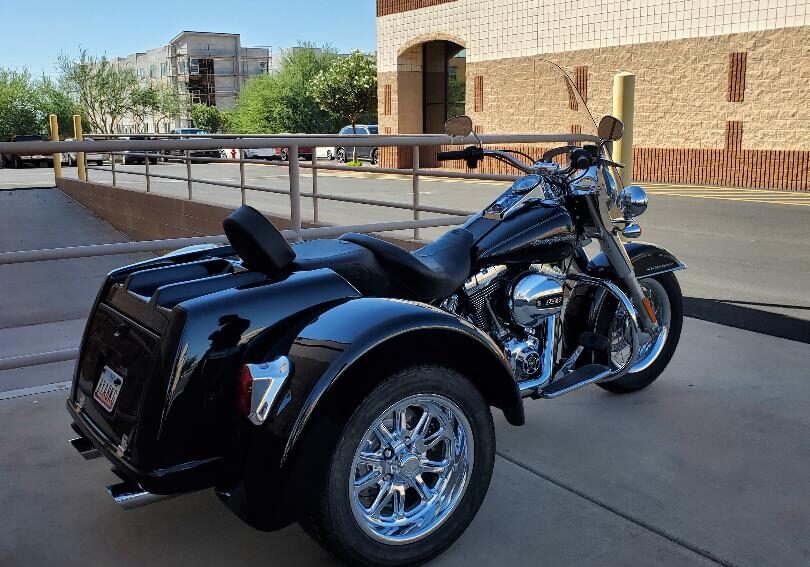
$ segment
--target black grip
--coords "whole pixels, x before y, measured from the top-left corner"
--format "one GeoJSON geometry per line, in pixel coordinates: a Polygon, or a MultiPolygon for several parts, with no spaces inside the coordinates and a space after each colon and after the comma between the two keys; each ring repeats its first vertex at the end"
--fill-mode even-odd
{"type": "Polygon", "coordinates": [[[458,160],[467,158],[464,151],[446,151],[444,152],[438,152],[437,157],[437,161],[454,160],[458,160]]]}

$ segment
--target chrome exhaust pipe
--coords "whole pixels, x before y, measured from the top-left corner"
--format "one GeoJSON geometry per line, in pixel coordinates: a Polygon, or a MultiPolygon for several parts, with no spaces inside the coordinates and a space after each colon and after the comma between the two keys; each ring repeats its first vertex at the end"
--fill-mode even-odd
{"type": "Polygon", "coordinates": [[[180,494],[162,495],[154,494],[146,491],[137,483],[127,481],[120,483],[108,486],[107,490],[110,495],[124,510],[128,510],[136,508],[174,497],[180,494]]]}
{"type": "Polygon", "coordinates": [[[91,460],[100,457],[101,453],[97,450],[87,438],[83,437],[77,437],[69,441],[71,445],[75,448],[84,459],[91,460]]]}

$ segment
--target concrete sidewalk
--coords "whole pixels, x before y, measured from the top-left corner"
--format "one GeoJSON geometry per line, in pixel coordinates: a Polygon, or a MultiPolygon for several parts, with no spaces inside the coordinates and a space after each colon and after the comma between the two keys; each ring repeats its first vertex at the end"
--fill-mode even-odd
{"type": "MultiPolygon", "coordinates": [[[[463,538],[432,565],[662,566],[720,565],[799,567],[810,563],[810,477],[809,473],[810,383],[807,379],[808,345],[687,319],[681,346],[669,370],[647,391],[616,397],[593,386],[554,401],[527,401],[527,426],[515,429],[496,416],[499,455],[492,487],[481,511],[463,538]]],[[[296,525],[274,534],[261,534],[238,522],[209,491],[126,512],[117,508],[103,489],[115,480],[105,460],[85,461],[67,444],[70,432],[63,391],[0,400],[0,507],[5,513],[0,526],[0,566],[167,565],[334,565],[333,560],[308,539],[296,525]]]]}

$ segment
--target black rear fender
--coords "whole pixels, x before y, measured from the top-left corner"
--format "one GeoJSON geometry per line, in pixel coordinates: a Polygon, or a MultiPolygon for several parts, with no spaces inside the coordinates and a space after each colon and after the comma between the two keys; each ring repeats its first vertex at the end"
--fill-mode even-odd
{"type": "Polygon", "coordinates": [[[502,409],[509,422],[517,426],[524,423],[522,399],[510,369],[494,342],[478,329],[448,313],[424,304],[380,298],[356,298],[328,308],[299,326],[288,352],[292,370],[285,387],[278,394],[276,406],[264,426],[251,428],[241,472],[220,494],[231,509],[254,527],[265,530],[277,529],[295,520],[295,515],[308,491],[300,483],[310,481],[328,468],[334,441],[360,401],[383,379],[401,366],[417,364],[441,364],[457,368],[473,381],[491,405],[502,409]]]}
{"type": "Polygon", "coordinates": [[[420,303],[378,298],[357,298],[333,307],[320,315],[301,330],[291,347],[289,357],[293,366],[293,374],[289,383],[290,401],[271,426],[287,440],[283,460],[289,457],[302,433],[322,408],[338,405],[350,408],[393,369],[410,364],[445,364],[459,369],[473,381],[491,405],[502,409],[508,421],[516,426],[524,423],[522,399],[508,364],[491,338],[467,322],[439,309],[420,303]]]}

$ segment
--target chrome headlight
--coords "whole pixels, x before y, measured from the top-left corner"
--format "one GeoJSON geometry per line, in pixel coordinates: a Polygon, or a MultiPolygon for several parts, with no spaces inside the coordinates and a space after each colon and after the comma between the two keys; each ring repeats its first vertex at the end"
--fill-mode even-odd
{"type": "Polygon", "coordinates": [[[646,211],[648,204],[648,198],[646,192],[639,186],[631,185],[624,188],[620,193],[618,199],[619,208],[623,211],[627,217],[631,218],[639,216],[646,211]]]}

